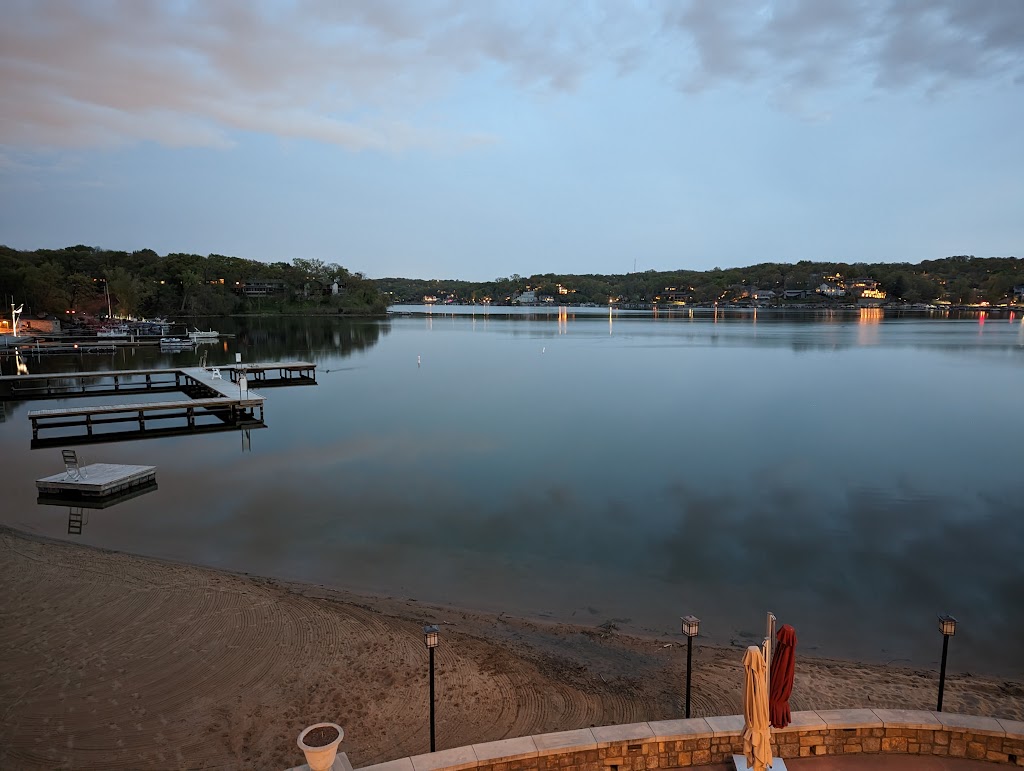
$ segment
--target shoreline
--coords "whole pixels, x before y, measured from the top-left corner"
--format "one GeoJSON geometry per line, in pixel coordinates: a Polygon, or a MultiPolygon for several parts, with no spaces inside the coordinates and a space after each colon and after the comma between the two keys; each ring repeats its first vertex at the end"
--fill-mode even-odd
{"type": "MultiPolygon", "coordinates": [[[[559,730],[682,717],[686,644],[620,633],[614,629],[512,617],[243,574],[71,543],[0,526],[0,590],[3,725],[0,729],[0,766],[27,769],[69,764],[77,768],[134,769],[179,767],[288,768],[298,762],[294,739],[305,725],[329,719],[346,729],[345,750],[356,767],[426,752],[427,676],[422,624],[438,623],[442,636],[437,669],[438,749],[559,730]]],[[[932,710],[936,704],[937,672],[800,655],[798,646],[792,710],[869,707],[932,710]]],[[[742,712],[742,647],[694,647],[692,716],[733,715],[742,712]]],[[[946,676],[945,710],[1024,721],[1024,682],[959,673],[946,676]]]]}

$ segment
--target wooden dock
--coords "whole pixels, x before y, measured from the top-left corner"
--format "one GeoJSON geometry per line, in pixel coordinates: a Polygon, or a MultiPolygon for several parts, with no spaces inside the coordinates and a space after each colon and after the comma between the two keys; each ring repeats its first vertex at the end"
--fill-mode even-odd
{"type": "Polygon", "coordinates": [[[89,395],[101,395],[126,392],[168,392],[181,390],[180,368],[163,369],[103,371],[0,376],[0,399],[11,400],[49,399],[89,395]]]}
{"type": "MultiPolygon", "coordinates": [[[[22,344],[0,344],[0,355],[12,355],[16,353],[26,359],[38,359],[44,356],[76,354],[82,355],[109,354],[116,352],[117,346],[111,343],[92,342],[79,344],[71,343],[47,343],[41,346],[37,345],[30,346],[22,344]]],[[[25,338],[15,338],[20,341],[25,338]]]]}
{"type": "Polygon", "coordinates": [[[87,436],[93,436],[96,428],[106,424],[137,423],[139,432],[147,431],[147,422],[185,419],[188,429],[195,429],[197,421],[209,415],[233,426],[240,426],[248,422],[263,423],[263,404],[265,397],[250,391],[243,399],[224,396],[209,398],[141,403],[85,406],[74,408],[42,409],[29,411],[28,416],[31,422],[34,446],[41,430],[61,428],[84,427],[87,436]]]}
{"type": "Polygon", "coordinates": [[[269,364],[240,364],[222,368],[229,371],[230,378],[233,382],[237,382],[240,375],[245,375],[248,380],[262,388],[281,385],[316,385],[315,373],[316,365],[311,363],[294,361],[269,364]]]}
{"type": "Polygon", "coordinates": [[[200,367],[45,374],[0,377],[0,400],[45,399],[136,393],[180,392],[189,398],[163,401],[91,405],[29,411],[33,448],[80,443],[87,443],[232,429],[265,427],[263,420],[264,395],[248,389],[250,381],[262,386],[315,384],[315,364],[304,362],[276,362],[216,367],[200,367]],[[112,431],[107,428],[111,424],[131,424],[131,429],[112,431]],[[60,435],[41,437],[39,432],[63,430],[60,435]]]}
{"type": "Polygon", "coordinates": [[[149,485],[155,482],[156,467],[151,466],[96,463],[82,467],[76,478],[64,472],[36,480],[36,485],[41,494],[56,495],[67,497],[75,495],[92,498],[100,498],[120,494],[132,488],[149,485]]]}
{"type": "Polygon", "coordinates": [[[16,375],[0,376],[0,400],[21,400],[62,398],[89,395],[110,395],[134,392],[180,392],[191,385],[213,386],[226,375],[229,381],[237,383],[240,376],[245,375],[250,384],[257,384],[262,388],[268,387],[316,384],[315,363],[293,361],[201,367],[187,367],[16,375]],[[222,374],[220,379],[214,377],[215,372],[222,374]]]}

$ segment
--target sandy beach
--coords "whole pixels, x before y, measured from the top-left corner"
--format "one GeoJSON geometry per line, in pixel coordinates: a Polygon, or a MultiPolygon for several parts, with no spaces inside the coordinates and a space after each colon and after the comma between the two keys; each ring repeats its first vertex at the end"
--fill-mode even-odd
{"type": "MultiPolygon", "coordinates": [[[[420,630],[424,623],[439,623],[443,638],[437,653],[437,737],[438,749],[541,732],[682,716],[686,650],[679,637],[646,638],[623,635],[612,626],[588,627],[482,614],[462,609],[427,606],[408,598],[366,596],[145,558],[37,537],[0,527],[0,711],[0,767],[7,769],[65,768],[86,769],[282,769],[303,761],[294,738],[309,723],[330,719],[346,728],[343,748],[356,767],[427,751],[427,657],[420,630]]],[[[792,709],[876,707],[934,709],[937,689],[937,672],[800,656],[799,647],[792,709]]],[[[693,717],[741,712],[742,649],[697,645],[694,650],[693,717]]],[[[1024,720],[1024,682],[954,672],[947,676],[945,710],[1024,720]]]]}

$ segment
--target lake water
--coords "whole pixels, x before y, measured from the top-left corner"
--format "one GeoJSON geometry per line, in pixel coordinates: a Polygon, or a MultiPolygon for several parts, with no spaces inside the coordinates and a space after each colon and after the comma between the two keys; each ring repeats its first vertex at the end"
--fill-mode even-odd
{"type": "MultiPolygon", "coordinates": [[[[948,611],[961,622],[950,646],[950,668],[1020,676],[1024,616],[1024,328],[1020,318],[893,318],[878,311],[798,318],[777,313],[610,313],[607,309],[487,310],[400,308],[385,321],[245,318],[199,322],[237,336],[206,348],[209,363],[302,359],[317,363],[318,386],[266,389],[265,430],[234,432],[82,446],[85,461],[156,465],[159,490],[92,513],[80,536],[67,534],[68,508],[36,504],[35,479],[62,470],[58,449],[30,450],[29,410],[66,402],[6,403],[0,427],[2,522],[27,531],[119,550],[438,603],[678,636],[679,615],[698,615],[703,640],[724,644],[759,640],[767,609],[797,629],[801,652],[933,667],[942,648],[935,614],[948,611]]],[[[30,359],[31,372],[133,368],[197,363],[198,355],[141,348],[106,356],[30,359]]]]}

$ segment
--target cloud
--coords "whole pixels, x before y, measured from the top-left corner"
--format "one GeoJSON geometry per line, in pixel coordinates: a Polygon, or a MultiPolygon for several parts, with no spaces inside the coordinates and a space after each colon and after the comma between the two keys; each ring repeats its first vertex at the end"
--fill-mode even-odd
{"type": "Polygon", "coordinates": [[[101,146],[152,140],[170,146],[230,147],[241,131],[312,140],[358,150],[400,151],[421,147],[459,147],[489,140],[488,134],[439,109],[470,78],[481,78],[490,90],[503,98],[529,98],[533,93],[569,94],[598,74],[629,78],[655,72],[694,92],[732,83],[763,84],[780,105],[801,102],[801,94],[863,79],[873,88],[940,90],[961,81],[994,78],[1024,81],[1024,3],[997,0],[893,0],[889,2],[796,0],[666,3],[441,0],[349,2],[326,0],[197,2],[193,0],[16,0],[6,3],[0,35],[0,144],[15,146],[101,146]]]}
{"type": "Polygon", "coordinates": [[[403,150],[410,147],[476,144],[487,139],[484,133],[410,118],[443,90],[456,71],[452,63],[434,62],[430,48],[466,22],[431,23],[426,5],[411,8],[384,2],[361,7],[313,2],[290,4],[234,2],[170,4],[143,0],[136,2],[15,2],[0,33],[0,145],[99,146],[146,140],[173,146],[230,146],[234,132],[255,132],[290,138],[303,138],[355,149],[403,150]],[[416,30],[432,24],[432,32],[420,41],[416,30]]]}
{"type": "Polygon", "coordinates": [[[816,0],[738,0],[726,3],[693,2],[669,8],[665,14],[665,27],[691,42],[694,62],[678,76],[684,90],[699,91],[730,81],[766,83],[774,91],[785,89],[812,90],[867,78],[875,87],[937,89],[965,80],[1002,77],[1019,82],[1024,73],[1024,4],[997,0],[832,0],[823,3],[816,0]]]}

